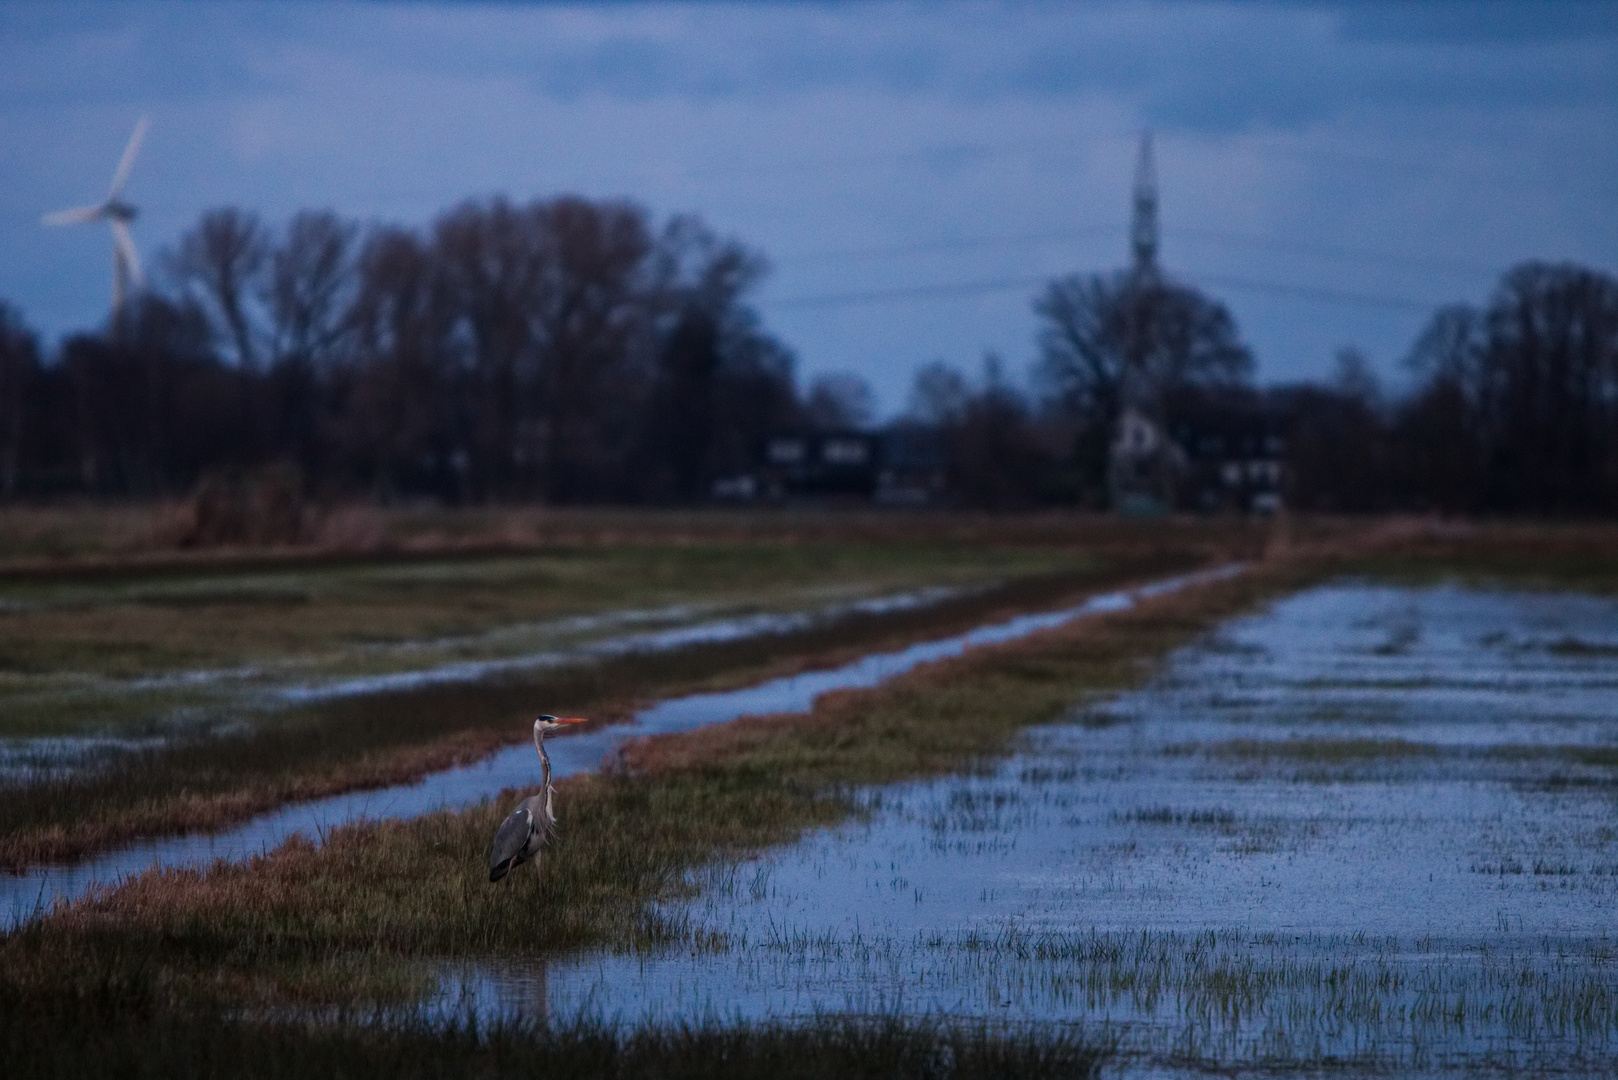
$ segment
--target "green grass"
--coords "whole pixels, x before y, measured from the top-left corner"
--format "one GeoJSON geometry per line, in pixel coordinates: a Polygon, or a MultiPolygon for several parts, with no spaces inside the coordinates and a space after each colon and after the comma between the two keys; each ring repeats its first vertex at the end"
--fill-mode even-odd
{"type": "Polygon", "coordinates": [[[65,671],[123,679],[200,668],[301,663],[337,670],[375,664],[366,647],[474,635],[511,626],[623,609],[695,604],[722,610],[783,610],[837,598],[939,585],[968,585],[1081,568],[1093,557],[1072,549],[1015,550],[932,544],[722,543],[549,548],[529,553],[411,559],[389,558],[239,569],[205,566],[84,578],[68,572],[0,579],[0,672],[35,674],[65,671]]]}
{"type": "MultiPolygon", "coordinates": [[[[917,672],[874,690],[827,695],[809,716],[750,720],[630,746],[618,770],[561,784],[562,832],[541,876],[525,868],[499,887],[486,883],[486,846],[512,795],[463,813],[340,829],[319,846],[294,843],[250,863],[143,876],[96,900],[64,910],[0,939],[0,1016],[14,1005],[5,1048],[25,1036],[37,1042],[35,1072],[74,1075],[78,1041],[116,1065],[152,1057],[182,1071],[367,1075],[362,1058],[400,1075],[505,1073],[550,1056],[573,1029],[478,1032],[268,1020],[292,1014],[364,1020],[372,1009],[407,1008],[428,992],[438,960],[557,957],[588,949],[731,948],[736,942],[692,939],[692,928],[663,915],[658,902],[692,894],[702,871],[859,813],[854,788],[962,770],[1003,751],[1018,731],[1069,714],[1074,704],[1141,681],[1156,659],[1225,618],[1351,564],[1326,560],[1278,567],[917,672]]],[[[1327,1011],[1301,1021],[1329,1023],[1386,1009],[1410,984],[1383,985],[1383,967],[1280,954],[1271,965],[1252,958],[1252,943],[1133,936],[1091,942],[1076,935],[978,952],[1044,951],[1077,993],[1184,995],[1191,1014],[1208,1016],[1325,993],[1327,1011]]],[[[1413,1007],[1413,1023],[1468,1022],[1478,1008],[1509,1008],[1521,1024],[1613,1023],[1614,1005],[1605,982],[1561,980],[1498,962],[1471,984],[1439,987],[1413,1007]]],[[[704,1076],[732,1059],[781,1076],[826,1047],[808,1027],[714,1028],[706,1042],[681,1031],[640,1029],[652,1053],[635,1058],[635,1033],[610,1033],[604,1073],[573,1065],[577,1075],[649,1075],[683,1061],[704,1076]]],[[[887,1053],[850,1037],[854,1066],[887,1053]]],[[[1296,1047],[1278,1040],[1275,1060],[1307,1052],[1307,1025],[1296,1047]]],[[[970,941],[939,942],[952,958],[972,956],[970,941]]],[[[1211,1045],[1188,1028],[1188,1061],[1211,1045]]],[[[929,1054],[956,1029],[933,1028],[929,1054]]],[[[1026,1044],[1042,1055],[1052,1046],[1047,1035],[1026,1044]]],[[[1612,559],[1589,564],[1615,581],[1612,559]]],[[[424,718],[443,708],[421,699],[424,718]]]]}
{"type": "Polygon", "coordinates": [[[136,979],[143,995],[201,994],[211,999],[329,1003],[408,998],[421,990],[410,979],[428,957],[546,955],[589,947],[646,948],[681,940],[687,927],[667,923],[652,902],[689,893],[691,872],[705,864],[791,840],[806,828],[842,820],[856,809],[846,794],[852,787],[944,773],[1002,751],[1017,731],[1067,714],[1075,698],[1132,684],[1167,650],[1262,597],[1298,584],[1298,575],[1279,572],[1235,580],[924,669],[873,690],[826,695],[810,716],[744,721],[633,744],[611,774],[573,778],[560,785],[561,832],[542,877],[524,868],[503,887],[490,887],[484,867],[487,846],[509,798],[462,813],[340,828],[320,846],[295,843],[249,863],[142,876],[98,901],[32,924],[0,943],[0,969],[23,984],[99,985],[106,980],[136,979]]]}
{"type": "Polygon", "coordinates": [[[1055,604],[1084,591],[1185,568],[1190,556],[1172,551],[1066,573],[1030,576],[918,609],[855,615],[801,631],[691,647],[663,653],[637,654],[472,683],[441,684],[403,691],[337,699],[296,711],[242,735],[177,739],[172,745],[117,758],[109,766],[0,788],[0,868],[75,857],[140,837],[218,828],[289,801],[405,782],[430,771],[475,759],[527,732],[524,719],[541,712],[620,716],[634,703],[709,684],[712,680],[754,679],[774,669],[849,658],[857,652],[965,629],[999,613],[1055,604]]]}
{"type": "Polygon", "coordinates": [[[525,1075],[540,1062],[563,1074],[587,1076],[1089,1076],[1105,1055],[1093,1045],[1061,1031],[1016,1032],[925,1021],[871,1020],[616,1031],[560,1027],[469,1032],[358,1023],[378,1009],[406,1011],[432,989],[434,964],[446,957],[562,956],[590,947],[726,946],[692,939],[690,927],[661,916],[656,901],[692,894],[700,870],[858,813],[851,787],[944,772],[1000,752],[1019,730],[1064,715],[1076,696],[1131,684],[1165,651],[1260,597],[1296,585],[1298,577],[1281,574],[1233,582],[924,669],[876,690],[827,695],[808,717],[765,718],[634,744],[615,771],[561,784],[562,831],[541,875],[524,868],[501,886],[489,886],[483,864],[486,847],[508,799],[410,821],[354,825],[332,833],[320,847],[296,841],[248,863],[143,875],[97,900],[46,917],[0,939],[0,1048],[20,1075],[75,1076],[100,1061],[127,1075],[215,1072],[232,1075],[525,1075]],[[288,1015],[323,1016],[333,1023],[273,1020],[288,1015]]]}

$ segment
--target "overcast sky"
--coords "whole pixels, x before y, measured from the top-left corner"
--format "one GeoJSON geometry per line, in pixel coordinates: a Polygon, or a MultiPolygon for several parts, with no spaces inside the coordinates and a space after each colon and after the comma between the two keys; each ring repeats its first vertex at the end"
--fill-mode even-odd
{"type": "Polygon", "coordinates": [[[872,382],[886,411],[902,406],[914,367],[936,357],[973,367],[992,348],[1016,371],[1034,358],[1033,283],[1052,274],[1123,266],[1135,145],[1149,126],[1158,146],[1164,267],[1229,304],[1268,382],[1326,375],[1340,346],[1358,346],[1390,380],[1432,305],[1485,300],[1500,272],[1521,259],[1571,260],[1618,270],[1618,5],[1591,3],[525,3],[10,3],[0,6],[0,291],[48,341],[104,317],[112,269],[106,228],[44,229],[40,213],[99,199],[136,118],[149,113],[153,127],[126,194],[143,212],[133,231],[147,262],[210,206],[241,204],[276,222],[302,207],[329,207],[357,219],[418,224],[467,196],[628,196],[659,216],[689,210],[767,254],[775,270],[755,298],[767,324],[798,353],[803,373],[855,370],[872,382]]]}

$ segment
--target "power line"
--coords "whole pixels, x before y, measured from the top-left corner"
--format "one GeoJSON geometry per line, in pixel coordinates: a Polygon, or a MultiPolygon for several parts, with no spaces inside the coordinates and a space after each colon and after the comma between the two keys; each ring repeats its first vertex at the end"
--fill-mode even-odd
{"type": "MultiPolygon", "coordinates": [[[[786,263],[833,261],[860,261],[989,248],[1031,248],[1102,236],[1124,237],[1129,229],[1124,223],[1089,225],[1045,232],[959,238],[877,247],[807,251],[780,257],[776,261],[786,263]]],[[[1181,236],[1255,250],[1421,270],[1494,276],[1500,269],[1471,263],[1396,254],[1360,248],[1302,244],[1260,235],[1196,228],[1175,228],[1169,237],[1181,236]]]]}
{"type": "Polygon", "coordinates": [[[776,260],[785,263],[869,260],[953,251],[974,250],[997,247],[1025,248],[1096,237],[1115,237],[1125,234],[1126,226],[1122,224],[1097,224],[1047,232],[990,236],[968,237],[866,248],[813,250],[787,255],[776,260]]]}
{"type": "Polygon", "coordinates": [[[1440,302],[1424,301],[1407,298],[1363,293],[1326,287],[1291,285],[1213,275],[1199,275],[1198,280],[1211,286],[1297,298],[1324,303],[1412,310],[1431,311],[1444,305],[1440,302]]]}
{"type": "MultiPolygon", "coordinates": [[[[1052,280],[1052,275],[1025,275],[984,280],[865,290],[856,290],[785,298],[765,303],[772,308],[802,309],[857,306],[897,302],[920,301],[967,295],[982,295],[1041,286],[1052,280]]],[[[1196,275],[1193,283],[1330,304],[1427,311],[1443,306],[1438,302],[1304,285],[1294,285],[1213,275],[1196,275]]]]}
{"type": "Polygon", "coordinates": [[[1184,228],[1174,230],[1176,234],[1221,242],[1257,250],[1361,262],[1417,270],[1435,270],[1460,274],[1482,274],[1491,276],[1500,272],[1499,268],[1449,260],[1395,254],[1360,248],[1302,244],[1268,237],[1221,230],[1184,228]]]}
{"type": "Polygon", "coordinates": [[[969,282],[851,291],[787,298],[769,303],[774,308],[805,308],[851,306],[909,300],[920,300],[952,296],[983,294],[1033,287],[1048,281],[1049,277],[1019,276],[1013,277],[969,282]]]}

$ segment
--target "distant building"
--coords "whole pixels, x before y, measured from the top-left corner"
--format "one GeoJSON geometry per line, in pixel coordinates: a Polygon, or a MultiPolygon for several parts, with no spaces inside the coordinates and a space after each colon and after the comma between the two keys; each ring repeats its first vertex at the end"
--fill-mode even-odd
{"type": "MultiPolygon", "coordinates": [[[[1121,410],[1108,455],[1108,485],[1113,507],[1124,513],[1161,513],[1174,508],[1209,512],[1232,510],[1247,513],[1274,513],[1282,508],[1284,442],[1280,417],[1258,397],[1240,388],[1184,388],[1166,393],[1146,383],[1144,362],[1126,363],[1120,382],[1121,410]]],[[[1158,264],[1157,185],[1150,132],[1142,135],[1135,179],[1131,233],[1134,262],[1131,275],[1138,286],[1162,281],[1158,264]]]]}
{"type": "Polygon", "coordinates": [[[1285,477],[1283,419],[1252,400],[1206,400],[1190,406],[1181,401],[1169,431],[1138,409],[1128,408],[1121,415],[1109,453],[1108,483],[1113,506],[1123,513],[1152,514],[1178,509],[1205,512],[1275,513],[1282,508],[1285,477]]]}
{"type": "Polygon", "coordinates": [[[1184,507],[1206,512],[1227,511],[1266,514],[1282,510],[1285,479],[1283,419],[1273,410],[1254,403],[1231,403],[1225,402],[1190,411],[1175,421],[1173,437],[1185,453],[1186,467],[1181,480],[1178,501],[1184,507]]]}
{"type": "Polygon", "coordinates": [[[903,422],[877,433],[854,430],[784,432],[768,437],[760,448],[756,466],[751,470],[715,480],[711,493],[716,500],[738,502],[793,499],[861,499],[892,506],[921,506],[938,504],[948,496],[948,457],[942,434],[931,427],[903,422]]]}
{"type": "Polygon", "coordinates": [[[1175,506],[1176,497],[1185,468],[1185,454],[1144,411],[1131,407],[1121,413],[1109,451],[1108,466],[1108,484],[1112,505],[1121,512],[1135,514],[1157,514],[1166,512],[1175,506]]]}
{"type": "Polygon", "coordinates": [[[776,498],[795,497],[854,497],[869,498],[875,493],[880,446],[878,435],[852,430],[824,432],[778,434],[767,438],[763,451],[760,478],[762,492],[776,498]]]}

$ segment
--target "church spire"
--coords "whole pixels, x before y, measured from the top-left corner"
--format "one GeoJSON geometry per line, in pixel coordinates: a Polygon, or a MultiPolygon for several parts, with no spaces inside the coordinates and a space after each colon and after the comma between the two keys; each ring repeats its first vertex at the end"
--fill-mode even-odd
{"type": "Polygon", "coordinates": [[[1158,241],[1157,211],[1158,201],[1156,175],[1151,130],[1142,133],[1133,191],[1133,209],[1131,236],[1134,260],[1134,274],[1141,280],[1154,280],[1158,273],[1157,261],[1158,241]]]}

